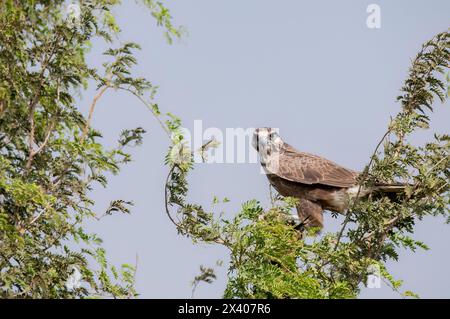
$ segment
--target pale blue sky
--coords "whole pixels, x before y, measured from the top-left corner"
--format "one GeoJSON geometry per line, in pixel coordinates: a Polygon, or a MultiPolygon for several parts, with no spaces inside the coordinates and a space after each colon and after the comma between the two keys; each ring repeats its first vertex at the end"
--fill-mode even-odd
{"type": "MultiPolygon", "coordinates": [[[[157,96],[161,109],[179,115],[186,127],[192,128],[194,120],[202,119],[204,127],[230,128],[267,126],[278,127],[285,140],[299,149],[325,156],[352,169],[362,169],[386,127],[389,117],[400,109],[395,99],[406,76],[410,61],[424,41],[449,27],[450,1],[423,1],[346,1],[180,0],[166,2],[176,22],[186,27],[189,34],[171,46],[166,44],[160,29],[155,28],[155,22],[144,9],[133,1],[126,0],[116,13],[123,30],[120,40],[137,42],[142,45],[136,75],[143,75],[161,87],[157,96]],[[366,25],[366,8],[371,2],[381,6],[381,29],[368,29],[366,25]]],[[[225,260],[224,266],[217,268],[218,280],[211,285],[200,284],[195,297],[213,298],[221,296],[226,283],[228,252],[223,247],[191,244],[190,240],[179,236],[164,213],[163,188],[167,170],[162,163],[168,144],[165,136],[147,110],[131,97],[121,93],[109,92],[98,104],[93,123],[94,127],[104,132],[106,145],[113,145],[121,129],[142,126],[148,131],[142,146],[134,150],[134,161],[123,169],[120,175],[112,178],[108,189],[96,188],[93,194],[99,212],[103,211],[112,199],[132,200],[136,203],[131,216],[114,216],[89,226],[102,236],[111,261],[117,264],[124,262],[134,263],[135,255],[139,255],[137,289],[144,298],[189,298],[191,293],[190,282],[197,273],[199,265],[214,266],[217,259],[225,260]]],[[[440,218],[427,218],[416,226],[416,238],[424,241],[431,247],[431,251],[402,252],[398,263],[388,262],[389,269],[396,278],[405,280],[404,289],[412,290],[423,297],[450,298],[450,227],[440,218]]],[[[227,216],[232,216],[244,201],[254,198],[268,206],[268,183],[256,164],[198,164],[190,177],[190,200],[210,205],[213,195],[232,199],[224,208],[227,216]]],[[[431,129],[449,134],[450,108],[448,104],[436,106],[431,129]]],[[[399,297],[384,286],[380,289],[364,289],[360,297],[399,297]]],[[[327,214],[325,230],[335,231],[343,219],[334,220],[327,214]]],[[[93,63],[100,63],[103,46],[94,46],[91,56],[93,63]]],[[[85,113],[93,95],[91,89],[79,103],[85,113]]],[[[423,143],[432,131],[416,134],[415,141],[423,143]]]]}

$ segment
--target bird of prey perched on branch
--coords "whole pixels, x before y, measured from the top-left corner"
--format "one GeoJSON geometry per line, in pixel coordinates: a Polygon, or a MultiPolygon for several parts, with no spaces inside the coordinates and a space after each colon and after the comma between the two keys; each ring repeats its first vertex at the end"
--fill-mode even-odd
{"type": "Polygon", "coordinates": [[[363,197],[373,193],[378,193],[384,195],[390,195],[404,191],[405,184],[377,184],[370,187],[360,187],[358,177],[360,173],[343,167],[331,161],[319,156],[299,151],[283,141],[277,132],[271,128],[259,128],[254,131],[252,144],[259,154],[261,164],[271,185],[277,190],[280,195],[292,197],[299,199],[297,210],[300,219],[308,227],[323,227],[323,211],[327,210],[343,214],[348,207],[349,199],[357,197],[363,197]]]}

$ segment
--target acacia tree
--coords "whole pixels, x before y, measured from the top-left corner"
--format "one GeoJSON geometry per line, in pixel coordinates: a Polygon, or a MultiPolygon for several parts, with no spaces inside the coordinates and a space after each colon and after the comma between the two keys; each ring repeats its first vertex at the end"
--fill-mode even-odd
{"type": "MultiPolygon", "coordinates": [[[[143,128],[124,129],[115,148],[107,150],[101,143],[102,134],[91,127],[91,122],[97,102],[108,89],[125,90],[142,101],[154,115],[159,113],[157,106],[152,100],[155,90],[149,80],[131,77],[131,68],[136,62],[132,52],[140,47],[133,43],[117,44],[120,30],[111,13],[112,8],[120,4],[120,0],[84,0],[67,6],[64,0],[6,0],[0,2],[0,296],[7,298],[62,298],[96,296],[132,297],[137,294],[133,287],[134,267],[126,264],[119,269],[109,265],[99,237],[85,232],[82,222],[87,218],[99,218],[117,211],[128,213],[130,202],[119,199],[113,200],[103,216],[96,215],[92,208],[91,190],[94,183],[107,186],[106,173],[118,173],[121,165],[131,161],[126,147],[141,143],[143,128]],[[101,70],[94,69],[85,61],[92,42],[106,41],[112,47],[105,52],[105,62],[101,70]],[[77,107],[76,94],[87,88],[89,80],[96,83],[97,91],[87,116],[82,115],[77,107]],[[82,284],[71,287],[65,284],[75,268],[81,273],[82,284]]],[[[146,7],[159,25],[163,26],[168,40],[179,35],[179,29],[172,26],[170,13],[162,4],[147,0],[143,0],[139,3],[146,7]]]]}
{"type": "MultiPolygon", "coordinates": [[[[118,173],[121,165],[131,160],[127,147],[141,143],[144,129],[124,129],[115,148],[107,150],[101,143],[102,134],[91,127],[97,101],[109,90],[124,90],[143,103],[158,120],[169,137],[170,145],[166,158],[169,172],[166,184],[166,212],[181,234],[195,241],[223,245],[230,250],[229,280],[224,297],[277,298],[344,298],[357,296],[360,283],[365,281],[370,265],[379,265],[383,275],[396,290],[400,283],[391,277],[384,266],[387,259],[397,258],[396,251],[401,245],[412,249],[427,246],[411,238],[414,224],[426,215],[443,215],[448,217],[450,160],[448,155],[450,144],[448,135],[435,136],[435,140],[419,147],[409,144],[407,138],[415,129],[428,127],[429,121],[424,111],[432,108],[435,97],[444,100],[447,96],[439,74],[448,70],[450,37],[447,32],[441,33],[425,44],[415,59],[399,99],[403,109],[391,122],[362,175],[360,183],[366,185],[381,181],[390,182],[399,180],[410,183],[405,196],[394,201],[387,198],[357,199],[353,202],[340,232],[326,234],[318,239],[312,230],[300,234],[288,219],[296,200],[287,198],[277,200],[267,211],[255,200],[247,201],[233,219],[228,220],[187,200],[188,186],[186,177],[193,168],[192,152],[184,141],[180,119],[170,113],[162,115],[153,99],[156,90],[147,79],[133,77],[131,68],[137,62],[132,53],[140,47],[134,43],[114,44],[120,31],[110,9],[119,4],[118,0],[79,0],[80,17],[67,14],[63,0],[5,0],[0,5],[0,293],[5,298],[62,298],[99,296],[135,297],[133,266],[125,265],[119,270],[108,264],[100,237],[84,232],[83,221],[87,218],[100,218],[118,211],[128,213],[131,202],[121,199],[113,200],[103,216],[96,215],[92,208],[91,189],[95,182],[107,187],[106,172],[118,173]],[[102,40],[110,44],[102,70],[91,68],[86,61],[86,55],[92,41],[102,40]],[[86,116],[80,113],[76,105],[75,94],[86,89],[89,80],[97,84],[97,92],[86,116]],[[66,282],[74,265],[80,269],[83,281],[80,287],[67,287],[66,282]]],[[[172,24],[169,12],[162,4],[147,0],[141,0],[165,32],[169,41],[181,33],[172,24]]],[[[211,268],[201,268],[203,273],[195,278],[194,285],[215,278],[211,268]]],[[[204,153],[215,144],[207,142],[199,151],[204,153]]]]}

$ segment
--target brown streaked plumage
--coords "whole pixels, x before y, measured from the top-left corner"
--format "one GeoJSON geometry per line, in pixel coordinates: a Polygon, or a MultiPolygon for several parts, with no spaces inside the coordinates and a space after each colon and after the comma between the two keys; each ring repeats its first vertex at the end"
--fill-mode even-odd
{"type": "Polygon", "coordinates": [[[395,193],[404,191],[405,184],[388,185],[384,184],[376,185],[370,188],[360,188],[358,184],[358,177],[360,173],[343,167],[329,160],[319,156],[299,151],[283,141],[276,131],[270,128],[260,128],[255,130],[253,140],[253,145],[259,153],[261,164],[272,186],[283,196],[288,196],[298,198],[299,202],[297,209],[300,220],[305,222],[306,226],[323,227],[323,211],[327,210],[343,214],[347,208],[349,199],[356,196],[366,196],[374,192],[381,193],[395,193]]]}
{"type": "MultiPolygon", "coordinates": [[[[295,150],[294,148],[286,143],[283,143],[279,156],[279,162],[283,164],[278,166],[278,170],[276,173],[278,176],[291,181],[309,185],[318,184],[337,187],[348,187],[352,186],[357,182],[356,179],[359,173],[352,171],[326,159],[315,155],[295,150]]],[[[274,161],[269,161],[270,165],[265,167],[270,171],[273,169],[275,174],[275,171],[276,167],[272,167],[274,161]]]]}

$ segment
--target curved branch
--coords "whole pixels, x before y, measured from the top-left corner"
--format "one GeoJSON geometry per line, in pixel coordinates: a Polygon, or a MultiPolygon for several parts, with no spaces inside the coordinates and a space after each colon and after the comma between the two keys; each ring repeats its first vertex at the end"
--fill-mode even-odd
{"type": "Polygon", "coordinates": [[[82,133],[80,140],[80,142],[82,145],[87,137],[90,126],[92,119],[94,110],[97,103],[99,99],[100,99],[110,86],[106,85],[96,94],[90,107],[87,121],[82,133]]]}
{"type": "Polygon", "coordinates": [[[177,228],[181,228],[181,226],[176,222],[175,221],[173,217],[171,216],[169,206],[169,191],[170,193],[169,187],[169,183],[171,175],[173,172],[176,166],[172,166],[172,167],[170,170],[166,179],[165,188],[165,209],[166,213],[170,220],[177,228]]]}

